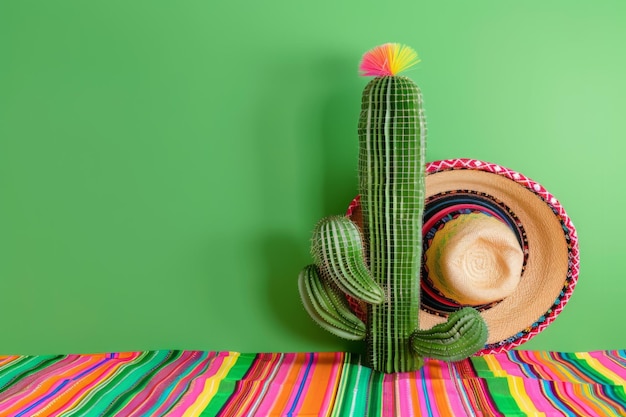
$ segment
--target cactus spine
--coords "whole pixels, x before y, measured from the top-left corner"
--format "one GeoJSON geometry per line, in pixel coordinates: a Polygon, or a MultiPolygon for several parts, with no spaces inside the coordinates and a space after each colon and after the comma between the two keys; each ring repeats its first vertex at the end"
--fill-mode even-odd
{"type": "Polygon", "coordinates": [[[366,338],[368,366],[385,373],[417,370],[422,365],[424,356],[453,361],[468,357],[483,347],[487,338],[487,328],[479,313],[471,308],[463,308],[451,315],[447,321],[428,330],[419,330],[420,277],[424,196],[426,126],[423,113],[421,93],[417,85],[408,78],[394,75],[399,71],[415,63],[416,54],[411,49],[394,44],[386,44],[365,55],[361,67],[364,74],[376,76],[364,89],[359,124],[359,187],[363,217],[362,233],[348,218],[329,217],[319,222],[313,237],[312,253],[317,264],[308,266],[301,274],[299,288],[305,307],[331,297],[324,297],[310,285],[302,285],[305,278],[331,281],[342,291],[367,303],[367,323],[362,325],[338,312],[345,307],[332,309],[330,301],[324,314],[310,314],[320,325],[335,334],[352,339],[366,338]]]}

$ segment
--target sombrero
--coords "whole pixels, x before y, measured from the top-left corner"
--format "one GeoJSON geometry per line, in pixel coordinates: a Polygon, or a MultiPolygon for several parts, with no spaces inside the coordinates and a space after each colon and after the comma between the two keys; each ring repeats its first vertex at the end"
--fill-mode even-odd
{"type": "MultiPolygon", "coordinates": [[[[453,159],[431,162],[426,166],[426,190],[423,222],[420,327],[427,328],[444,321],[451,312],[468,305],[478,309],[488,325],[489,337],[482,353],[497,353],[511,349],[525,342],[546,328],[561,312],[571,296],[578,278],[579,266],[578,240],[574,225],[557,199],[538,183],[519,173],[496,164],[472,159],[453,159]]],[[[360,210],[358,196],[350,206],[347,214],[359,222],[360,210]]],[[[353,303],[353,308],[358,309],[363,307],[353,303]]]]}

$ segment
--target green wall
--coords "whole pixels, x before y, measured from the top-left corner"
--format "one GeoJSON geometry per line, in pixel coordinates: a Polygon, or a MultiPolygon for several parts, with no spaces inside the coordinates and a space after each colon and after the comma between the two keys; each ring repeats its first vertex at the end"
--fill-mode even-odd
{"type": "Polygon", "coordinates": [[[554,324],[523,347],[531,349],[585,350],[626,348],[623,306],[626,295],[624,273],[626,222],[618,220],[626,201],[623,152],[626,133],[626,56],[624,52],[626,7],[622,1],[439,2],[414,0],[385,2],[322,0],[307,3],[289,0],[257,1],[63,1],[0,1],[0,353],[58,353],[169,348],[250,351],[309,351],[359,348],[324,333],[306,315],[299,303],[296,281],[300,268],[309,262],[309,234],[319,217],[343,212],[356,191],[356,129],[361,91],[367,80],[357,76],[358,60],[367,49],[390,40],[417,48],[423,62],[409,75],[422,86],[429,126],[428,160],[467,156],[500,163],[538,180],[559,199],[575,222],[580,239],[582,266],[579,284],[568,306],[554,324]]]}

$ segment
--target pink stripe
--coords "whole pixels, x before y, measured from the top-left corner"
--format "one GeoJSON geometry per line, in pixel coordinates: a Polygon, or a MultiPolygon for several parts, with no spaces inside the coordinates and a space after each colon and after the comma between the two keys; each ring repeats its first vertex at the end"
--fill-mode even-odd
{"type": "Polygon", "coordinates": [[[409,381],[416,374],[412,373],[400,373],[395,376],[396,392],[395,398],[394,400],[396,404],[396,415],[407,416],[412,415],[413,411],[413,406],[410,391],[409,381]]]}
{"type": "Polygon", "coordinates": [[[395,374],[383,374],[383,379],[381,407],[381,415],[386,416],[396,416],[394,401],[395,397],[395,383],[394,385],[395,374]]]}
{"type": "Polygon", "coordinates": [[[547,395],[541,385],[541,380],[529,379],[523,379],[523,384],[530,399],[532,399],[532,402],[536,409],[546,412],[546,415],[551,415],[550,411],[557,411],[557,408],[547,399],[547,395]]]}
{"type": "Polygon", "coordinates": [[[273,412],[285,412],[285,410],[273,410],[276,401],[280,396],[284,388],[291,388],[286,383],[286,379],[293,367],[296,360],[297,355],[292,353],[284,354],[284,356],[281,361],[277,366],[279,366],[279,370],[274,379],[274,383],[269,388],[267,393],[264,397],[258,409],[257,414],[262,416],[269,415],[273,412]]]}
{"type": "MultiPolygon", "coordinates": [[[[507,375],[514,376],[519,376],[524,378],[528,378],[530,373],[530,378],[536,378],[534,372],[525,371],[517,362],[518,360],[517,356],[521,357],[526,352],[522,351],[516,351],[509,353],[513,356],[511,358],[508,353],[504,353],[496,354],[492,355],[496,360],[502,370],[506,372],[507,375]]],[[[524,364],[528,364],[527,360],[523,360],[524,364]]],[[[530,359],[534,361],[534,357],[530,359]]]]}

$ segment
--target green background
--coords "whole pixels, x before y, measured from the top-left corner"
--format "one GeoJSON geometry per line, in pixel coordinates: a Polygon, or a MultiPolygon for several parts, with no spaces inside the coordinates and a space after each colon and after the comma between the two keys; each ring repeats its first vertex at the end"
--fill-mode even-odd
{"type": "Polygon", "coordinates": [[[626,288],[623,271],[625,222],[618,219],[626,203],[623,160],[626,112],[626,8],[621,1],[531,1],[518,4],[500,1],[453,2],[337,0],[299,1],[16,1],[0,1],[0,354],[76,353],[167,348],[249,351],[299,351],[357,349],[355,345],[328,335],[309,319],[299,303],[296,282],[299,269],[309,262],[308,245],[312,227],[322,216],[343,213],[356,191],[356,129],[361,91],[367,80],[356,75],[361,53],[389,40],[413,46],[423,62],[408,75],[422,87],[429,127],[428,160],[469,157],[498,163],[521,172],[541,183],[561,201],[579,230],[582,267],[578,287],[560,318],[523,348],[567,351],[626,348],[623,306],[626,288]]]}

